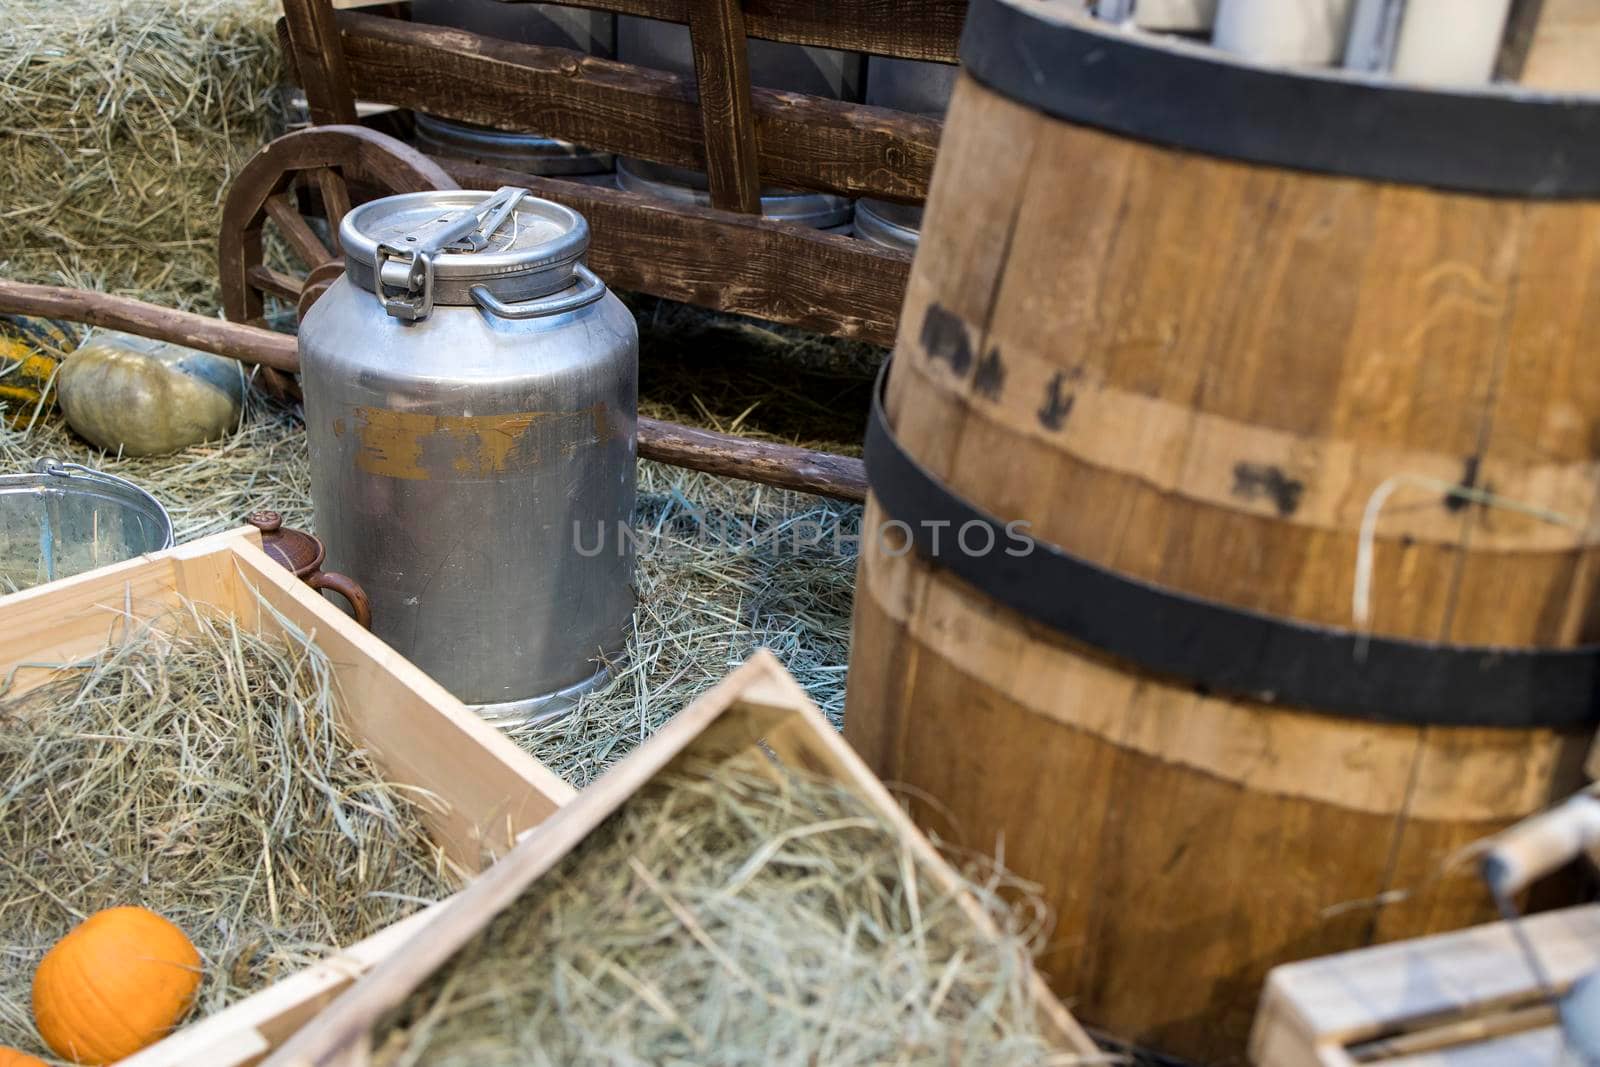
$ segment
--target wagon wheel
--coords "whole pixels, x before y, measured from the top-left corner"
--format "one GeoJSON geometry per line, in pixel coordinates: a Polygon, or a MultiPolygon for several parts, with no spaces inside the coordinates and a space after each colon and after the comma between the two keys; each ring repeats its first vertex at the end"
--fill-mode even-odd
{"type": "MultiPolygon", "coordinates": [[[[294,131],[267,144],[243,167],[229,189],[223,209],[218,249],[224,314],[229,321],[264,325],[264,297],[269,293],[295,306],[299,318],[342,272],[343,260],[338,244],[338,225],[352,205],[352,187],[379,195],[460,187],[435,162],[401,141],[358,125],[332,125],[294,131]],[[300,273],[284,273],[264,263],[263,233],[269,219],[303,269],[300,273]],[[313,196],[320,199],[330,239],[323,239],[302,208],[313,196]]],[[[262,368],[263,385],[276,396],[295,395],[294,383],[278,372],[262,368]]]]}

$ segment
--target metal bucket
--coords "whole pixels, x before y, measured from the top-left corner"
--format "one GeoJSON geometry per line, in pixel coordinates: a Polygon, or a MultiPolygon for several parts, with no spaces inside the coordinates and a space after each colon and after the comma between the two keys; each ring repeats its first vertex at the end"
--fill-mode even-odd
{"type": "Polygon", "coordinates": [[[45,460],[37,462],[33,473],[0,476],[0,592],[13,592],[168,548],[175,543],[170,515],[154,497],[129,481],[76,464],[45,460]]]}

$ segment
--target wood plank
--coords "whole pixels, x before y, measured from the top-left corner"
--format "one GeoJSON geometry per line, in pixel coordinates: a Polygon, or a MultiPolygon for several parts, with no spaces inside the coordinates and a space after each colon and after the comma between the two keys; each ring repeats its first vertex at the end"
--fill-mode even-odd
{"type": "Polygon", "coordinates": [[[357,122],[356,106],[344,53],[340,44],[334,10],[327,0],[283,0],[284,21],[298,78],[305,92],[312,121],[318,124],[342,124],[357,122]]]}
{"type": "Polygon", "coordinates": [[[761,214],[756,140],[745,29],[739,0],[689,0],[689,24],[701,113],[711,203],[716,208],[750,214],[761,214]]]}
{"type": "MultiPolygon", "coordinates": [[[[511,130],[532,130],[605,151],[700,170],[708,166],[693,78],[591,57],[571,49],[519,44],[455,30],[345,11],[336,16],[354,89],[360,96],[453,119],[511,130]]],[[[921,201],[927,194],[942,124],[938,119],[757,87],[751,91],[756,128],[757,163],[761,179],[772,184],[908,202],[921,201]]]]}
{"type": "MultiPolygon", "coordinates": [[[[918,0],[911,18],[905,4],[893,0],[831,0],[823,5],[811,0],[746,0],[743,6],[747,35],[766,40],[913,59],[955,63],[967,6],[966,0],[918,0]]],[[[689,22],[688,7],[693,0],[557,0],[562,5],[683,23],[689,22]]]]}
{"type": "Polygon", "coordinates": [[[591,227],[590,266],[613,286],[729,312],[798,325],[811,330],[887,346],[893,343],[912,257],[851,238],[824,234],[793,224],[665,201],[604,187],[535,176],[516,171],[441,158],[437,160],[464,188],[495,188],[507,184],[524,186],[537,195],[568,205],[585,216],[591,227]]]}
{"type": "MultiPolygon", "coordinates": [[[[1547,1047],[1552,1034],[1549,1006],[1508,923],[1492,923],[1456,932],[1378,946],[1281,966],[1271,972],[1251,1037],[1251,1061],[1262,1067],[1295,1067],[1342,1062],[1346,1051],[1359,1062],[1460,1067],[1507,1062],[1555,1064],[1559,1060],[1540,1056],[1497,1060],[1488,1054],[1547,1047]]],[[[1519,923],[1559,994],[1600,964],[1600,906],[1588,905],[1528,917],[1519,923]]]]}

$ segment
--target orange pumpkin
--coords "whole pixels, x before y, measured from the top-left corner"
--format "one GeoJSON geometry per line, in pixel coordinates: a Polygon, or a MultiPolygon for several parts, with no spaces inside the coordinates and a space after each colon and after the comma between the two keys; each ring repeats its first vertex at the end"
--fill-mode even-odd
{"type": "Polygon", "coordinates": [[[49,950],[36,969],[31,993],[35,1022],[40,1035],[59,1057],[81,1064],[109,1064],[158,1041],[178,1023],[191,1007],[201,979],[200,956],[182,930],[161,916],[139,907],[117,907],[98,912],[78,925],[49,950]]]}
{"type": "Polygon", "coordinates": [[[33,1056],[10,1047],[0,1047],[0,1067],[49,1067],[45,1062],[33,1056]]]}

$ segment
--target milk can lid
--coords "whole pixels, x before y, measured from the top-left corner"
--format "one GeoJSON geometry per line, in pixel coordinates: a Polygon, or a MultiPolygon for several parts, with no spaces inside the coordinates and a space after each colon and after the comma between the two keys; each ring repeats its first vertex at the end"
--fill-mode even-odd
{"type": "Polygon", "coordinates": [[[588,224],[582,216],[567,207],[534,197],[526,190],[510,186],[497,191],[443,190],[401,194],[372,201],[348,211],[340,227],[340,241],[351,283],[377,295],[391,315],[408,320],[425,318],[435,305],[485,305],[485,300],[509,303],[545,296],[573,285],[588,242],[588,224]]]}

